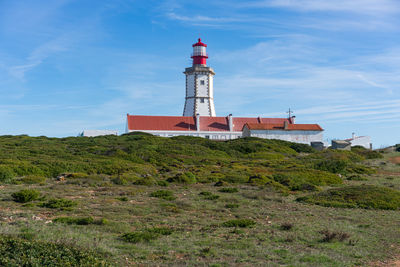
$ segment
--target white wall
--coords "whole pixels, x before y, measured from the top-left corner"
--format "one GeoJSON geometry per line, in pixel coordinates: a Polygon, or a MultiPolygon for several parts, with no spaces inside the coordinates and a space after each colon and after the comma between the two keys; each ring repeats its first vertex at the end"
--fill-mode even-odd
{"type": "Polygon", "coordinates": [[[273,130],[248,130],[246,126],[243,132],[243,137],[257,137],[267,139],[275,139],[282,140],[299,143],[308,144],[312,142],[323,142],[323,131],[295,131],[273,130]]]}
{"type": "Polygon", "coordinates": [[[350,140],[351,146],[362,146],[368,149],[370,149],[371,140],[369,136],[359,136],[354,138],[356,139],[350,140]]]}
{"type": "Polygon", "coordinates": [[[200,132],[194,131],[151,131],[143,130],[141,131],[131,130],[128,132],[144,132],[152,134],[158,136],[166,137],[181,136],[193,136],[206,138],[214,140],[225,140],[236,139],[242,137],[242,132],[219,132],[199,131],[200,132]]]}

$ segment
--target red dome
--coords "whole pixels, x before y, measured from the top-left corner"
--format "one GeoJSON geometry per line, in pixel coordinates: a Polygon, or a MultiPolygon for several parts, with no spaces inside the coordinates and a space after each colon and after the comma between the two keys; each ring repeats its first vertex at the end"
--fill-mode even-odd
{"type": "Polygon", "coordinates": [[[199,38],[197,43],[196,43],[192,45],[193,47],[198,46],[208,47],[207,46],[207,45],[201,42],[201,38],[199,38]]]}

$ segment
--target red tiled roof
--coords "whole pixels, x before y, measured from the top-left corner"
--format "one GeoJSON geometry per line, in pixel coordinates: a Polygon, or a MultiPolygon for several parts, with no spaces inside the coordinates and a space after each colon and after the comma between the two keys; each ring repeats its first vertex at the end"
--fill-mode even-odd
{"type": "Polygon", "coordinates": [[[263,118],[259,117],[254,118],[234,117],[233,120],[233,124],[234,131],[242,131],[243,127],[246,123],[257,124],[261,123],[268,124],[282,124],[283,126],[284,121],[288,121],[288,119],[286,118],[263,118]]]}
{"type": "Polygon", "coordinates": [[[172,116],[152,116],[130,115],[128,113],[127,117],[128,129],[131,130],[145,130],[166,131],[164,130],[173,131],[196,131],[195,119],[194,117],[172,116]]]}
{"type": "MultiPolygon", "coordinates": [[[[170,116],[151,116],[131,115],[127,114],[128,128],[130,130],[143,130],[166,131],[196,131],[196,117],[170,116]]],[[[229,121],[228,117],[214,117],[200,116],[200,131],[229,131],[229,121]]],[[[253,118],[233,117],[233,131],[240,132],[242,131],[244,125],[247,123],[255,124],[260,123],[276,124],[283,125],[283,123],[289,119],[283,118],[253,118]]]]}
{"type": "Polygon", "coordinates": [[[272,124],[264,123],[260,124],[248,123],[246,125],[249,129],[254,130],[284,130],[291,131],[295,130],[306,131],[323,131],[323,129],[317,124],[288,124],[285,130],[284,123],[280,124],[272,124]]]}
{"type": "Polygon", "coordinates": [[[200,130],[203,131],[229,131],[229,122],[227,117],[200,117],[200,130]]]}

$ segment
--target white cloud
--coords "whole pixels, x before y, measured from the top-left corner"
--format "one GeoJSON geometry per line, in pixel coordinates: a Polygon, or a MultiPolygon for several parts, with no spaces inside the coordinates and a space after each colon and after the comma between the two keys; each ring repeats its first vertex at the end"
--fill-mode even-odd
{"type": "Polygon", "coordinates": [[[390,0],[337,0],[333,1],[317,0],[270,0],[266,1],[262,1],[248,2],[247,5],[249,7],[279,7],[292,9],[304,11],[323,11],[344,12],[365,14],[369,15],[376,16],[391,14],[395,14],[400,12],[400,5],[398,1],[390,0]]]}

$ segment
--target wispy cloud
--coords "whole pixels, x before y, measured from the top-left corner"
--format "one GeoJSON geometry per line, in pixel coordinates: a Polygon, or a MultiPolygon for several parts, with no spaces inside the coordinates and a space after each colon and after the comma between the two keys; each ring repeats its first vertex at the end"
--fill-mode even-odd
{"type": "Polygon", "coordinates": [[[240,6],[245,7],[277,7],[286,8],[304,11],[323,11],[344,12],[365,14],[375,16],[390,14],[395,14],[400,12],[400,5],[398,1],[390,0],[354,0],[350,1],[346,0],[326,1],[316,0],[265,0],[263,1],[256,1],[244,3],[240,6]]]}

